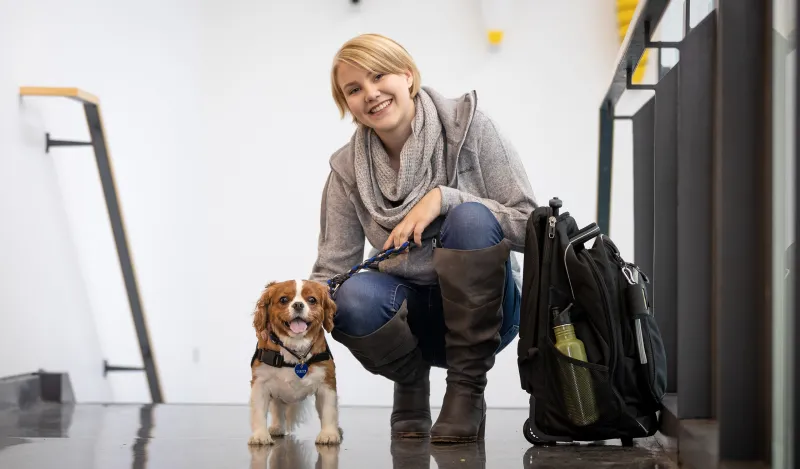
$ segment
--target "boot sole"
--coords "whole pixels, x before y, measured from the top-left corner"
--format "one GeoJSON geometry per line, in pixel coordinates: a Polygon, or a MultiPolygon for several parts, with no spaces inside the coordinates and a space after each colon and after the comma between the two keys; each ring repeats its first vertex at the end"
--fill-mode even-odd
{"type": "Polygon", "coordinates": [[[484,440],[485,436],[485,425],[486,419],[485,415],[479,427],[478,434],[474,436],[431,436],[431,444],[449,444],[472,443],[484,440]]]}
{"type": "Polygon", "coordinates": [[[482,437],[474,436],[469,437],[431,437],[431,444],[454,444],[473,443],[483,439],[482,437]]]}

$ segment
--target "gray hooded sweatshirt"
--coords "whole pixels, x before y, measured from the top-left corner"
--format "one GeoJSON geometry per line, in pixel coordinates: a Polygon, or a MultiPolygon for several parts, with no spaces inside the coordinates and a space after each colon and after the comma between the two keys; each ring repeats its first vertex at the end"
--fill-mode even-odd
{"type": "MultiPolygon", "coordinates": [[[[529,217],[537,205],[524,167],[514,147],[497,130],[492,120],[477,107],[477,96],[474,91],[455,99],[447,98],[426,86],[426,91],[433,101],[444,129],[447,186],[439,186],[442,196],[441,216],[425,229],[422,235],[422,246],[383,261],[379,265],[380,271],[406,279],[414,283],[426,285],[436,284],[438,280],[432,264],[432,239],[439,233],[443,221],[450,209],[464,202],[479,202],[488,208],[498,220],[506,238],[510,241],[513,251],[522,252],[524,248],[526,224],[529,217]]],[[[336,151],[330,159],[331,170],[322,194],[318,255],[309,279],[324,283],[333,276],[344,273],[363,261],[365,237],[372,247],[372,255],[382,247],[391,232],[374,221],[362,201],[356,183],[354,164],[353,137],[348,144],[336,151]]],[[[512,251],[511,263],[517,288],[521,287],[520,265],[512,251]]]]}

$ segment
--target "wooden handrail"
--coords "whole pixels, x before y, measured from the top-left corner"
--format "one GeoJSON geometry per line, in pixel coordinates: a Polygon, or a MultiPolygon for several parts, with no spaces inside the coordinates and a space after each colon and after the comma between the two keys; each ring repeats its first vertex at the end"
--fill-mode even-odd
{"type": "MultiPolygon", "coordinates": [[[[162,403],[163,399],[157,367],[155,362],[132,256],[128,244],[123,216],[117,192],[112,163],[106,140],[98,99],[95,95],[77,88],[61,87],[36,87],[24,86],[19,89],[20,96],[37,97],[63,97],[81,102],[83,106],[91,139],[91,143],[50,140],[49,132],[46,136],[48,153],[51,147],[82,145],[91,145],[93,148],[111,226],[134,325],[147,378],[151,396],[154,403],[162,403]]],[[[123,367],[106,366],[104,372],[119,370],[123,367]]]]}
{"type": "Polygon", "coordinates": [[[20,87],[19,94],[22,96],[43,96],[64,97],[74,99],[81,102],[99,105],[99,99],[95,96],[78,88],[52,87],[20,87]]]}

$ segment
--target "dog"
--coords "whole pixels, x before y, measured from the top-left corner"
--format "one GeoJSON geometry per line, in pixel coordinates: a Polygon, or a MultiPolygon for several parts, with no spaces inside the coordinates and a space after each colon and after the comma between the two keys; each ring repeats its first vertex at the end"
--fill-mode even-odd
{"type": "Polygon", "coordinates": [[[322,427],[316,439],[316,444],[337,445],[341,442],[342,432],[339,426],[338,401],[334,361],[327,344],[325,332],[332,332],[336,306],[323,283],[304,280],[290,280],[282,282],[271,282],[266,286],[257,302],[253,316],[253,323],[258,341],[257,349],[251,361],[250,417],[252,434],[249,440],[249,445],[267,445],[275,443],[272,437],[282,436],[293,431],[302,420],[304,407],[311,395],[315,396],[316,408],[322,427]],[[267,428],[267,410],[271,415],[271,425],[267,428]]]}

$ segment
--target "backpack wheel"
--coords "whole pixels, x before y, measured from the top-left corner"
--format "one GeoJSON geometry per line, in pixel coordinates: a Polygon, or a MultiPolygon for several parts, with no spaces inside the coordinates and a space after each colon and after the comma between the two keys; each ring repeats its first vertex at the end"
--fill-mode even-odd
{"type": "Polygon", "coordinates": [[[548,442],[542,440],[534,433],[530,424],[530,419],[526,419],[523,426],[523,434],[526,440],[531,444],[539,446],[548,445],[548,442]]]}
{"type": "Polygon", "coordinates": [[[621,443],[623,447],[632,447],[633,445],[633,438],[621,438],[621,443]]]}

